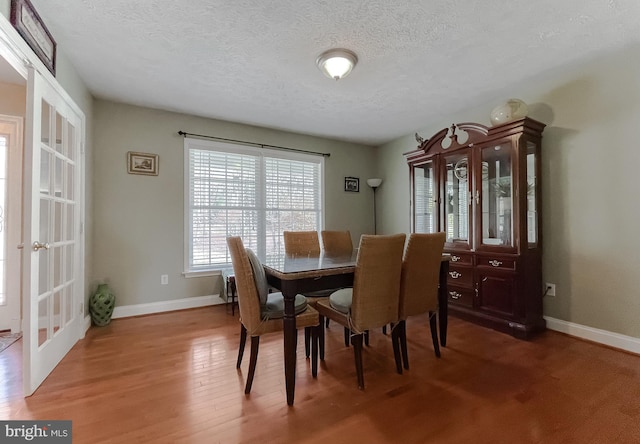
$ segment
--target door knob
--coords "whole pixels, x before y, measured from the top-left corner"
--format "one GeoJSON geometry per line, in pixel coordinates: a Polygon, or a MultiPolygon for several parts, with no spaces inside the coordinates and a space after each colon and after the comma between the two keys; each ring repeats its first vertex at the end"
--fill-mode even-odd
{"type": "Polygon", "coordinates": [[[35,241],[32,247],[34,251],[38,251],[40,249],[44,249],[48,250],[50,246],[49,243],[41,243],[37,241],[35,241]]]}

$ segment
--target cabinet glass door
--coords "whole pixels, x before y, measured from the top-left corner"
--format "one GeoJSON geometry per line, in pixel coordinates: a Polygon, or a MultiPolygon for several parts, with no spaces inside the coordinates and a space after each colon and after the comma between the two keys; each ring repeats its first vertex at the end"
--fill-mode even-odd
{"type": "Polygon", "coordinates": [[[437,232],[435,200],[435,182],[433,162],[429,162],[414,167],[414,180],[413,213],[415,218],[414,223],[414,232],[419,233],[432,233],[437,232]]]}
{"type": "Polygon", "coordinates": [[[482,236],[480,240],[481,244],[495,246],[513,246],[513,176],[510,143],[506,142],[502,144],[481,148],[481,230],[482,236]]]}
{"type": "Polygon", "coordinates": [[[445,180],[443,193],[444,225],[444,229],[448,243],[469,245],[469,227],[470,211],[469,188],[470,174],[468,150],[463,152],[451,154],[444,157],[445,171],[445,180]]]}
{"type": "Polygon", "coordinates": [[[526,144],[527,149],[526,154],[527,188],[527,236],[529,244],[537,244],[538,223],[537,198],[537,174],[536,170],[537,160],[537,154],[536,145],[528,140],[526,144]]]}

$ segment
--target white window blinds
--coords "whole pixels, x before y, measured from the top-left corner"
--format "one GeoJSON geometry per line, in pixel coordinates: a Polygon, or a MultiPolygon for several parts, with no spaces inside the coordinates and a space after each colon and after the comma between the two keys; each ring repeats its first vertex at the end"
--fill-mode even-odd
{"type": "Polygon", "coordinates": [[[198,271],[229,266],[231,262],[226,243],[227,236],[241,236],[245,247],[254,249],[261,258],[284,253],[282,234],[283,230],[320,230],[322,223],[322,157],[274,150],[257,149],[218,142],[185,138],[185,182],[186,271],[198,271]]]}

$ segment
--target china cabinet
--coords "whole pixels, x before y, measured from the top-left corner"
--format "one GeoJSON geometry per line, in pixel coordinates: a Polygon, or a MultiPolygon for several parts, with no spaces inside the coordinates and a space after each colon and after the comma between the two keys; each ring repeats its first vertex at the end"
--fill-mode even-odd
{"type": "Polygon", "coordinates": [[[452,254],[448,280],[449,310],[454,315],[525,339],[546,327],[542,314],[540,158],[543,124],[527,117],[492,127],[471,123],[462,123],[443,129],[426,141],[415,135],[420,143],[417,149],[404,154],[409,165],[411,186],[411,231],[422,233],[441,231],[446,233],[445,252],[452,254]]]}

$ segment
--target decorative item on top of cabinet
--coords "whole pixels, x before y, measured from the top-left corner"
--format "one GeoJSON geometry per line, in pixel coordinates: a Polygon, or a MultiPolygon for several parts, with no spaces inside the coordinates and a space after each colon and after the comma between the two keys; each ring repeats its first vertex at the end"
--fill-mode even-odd
{"type": "Polygon", "coordinates": [[[411,186],[411,232],[446,232],[445,252],[451,254],[448,288],[451,314],[525,339],[546,328],[542,313],[541,229],[540,162],[542,132],[545,125],[532,119],[524,117],[491,127],[475,123],[462,123],[443,129],[427,140],[417,135],[418,149],[404,154],[409,165],[411,186]]]}

